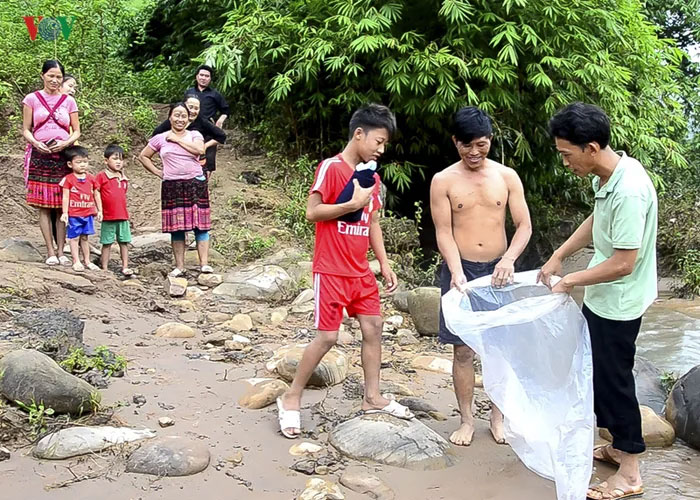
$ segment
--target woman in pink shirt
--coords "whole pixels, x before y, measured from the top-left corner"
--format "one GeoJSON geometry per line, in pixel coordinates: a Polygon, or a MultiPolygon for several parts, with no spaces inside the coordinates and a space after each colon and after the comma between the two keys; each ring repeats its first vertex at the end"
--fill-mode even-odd
{"type": "Polygon", "coordinates": [[[214,271],[208,264],[209,234],[211,224],[208,185],[199,160],[199,155],[204,154],[204,142],[201,133],[187,129],[189,122],[189,113],[185,104],[180,102],[172,105],[169,114],[171,130],[153,136],[146,147],[140,153],[139,160],[147,170],[162,179],[161,196],[162,231],[171,234],[171,241],[176,267],[169,275],[175,277],[185,273],[185,232],[194,231],[202,273],[210,273],[214,271]],[[158,169],[153,163],[152,158],[155,153],[159,153],[162,163],[162,169],[158,169]]]}
{"type": "Polygon", "coordinates": [[[63,177],[71,173],[61,152],[76,141],[80,136],[80,129],[77,105],[73,97],[61,93],[64,70],[60,62],[48,59],[43,65],[41,75],[44,86],[42,90],[28,94],[23,101],[23,135],[28,143],[25,156],[25,172],[26,200],[28,204],[39,209],[39,226],[46,244],[48,257],[45,262],[50,265],[64,264],[69,266],[71,262],[63,253],[66,229],[64,224],[58,221],[56,231],[57,250],[54,248],[52,230],[52,210],[62,210],[62,190],[59,183],[63,177]]]}

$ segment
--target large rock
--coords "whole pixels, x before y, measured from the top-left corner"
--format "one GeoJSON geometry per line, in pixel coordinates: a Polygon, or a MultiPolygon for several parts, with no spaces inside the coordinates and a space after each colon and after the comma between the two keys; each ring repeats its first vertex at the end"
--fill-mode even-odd
{"type": "Polygon", "coordinates": [[[416,419],[408,421],[383,413],[365,414],[339,424],[330,432],[330,443],[343,454],[356,460],[369,460],[387,465],[422,471],[446,468],[457,463],[457,457],[451,445],[442,437],[416,419]]]}
{"type": "Polygon", "coordinates": [[[188,286],[188,282],[186,278],[174,277],[168,276],[166,279],[165,287],[169,295],[175,297],[184,296],[186,292],[188,286]]]}
{"type": "Polygon", "coordinates": [[[398,291],[393,294],[391,299],[393,304],[396,309],[402,312],[409,312],[408,298],[412,291],[398,291]]]}
{"type": "Polygon", "coordinates": [[[42,255],[29,241],[17,238],[10,238],[0,242],[0,261],[19,262],[33,262],[37,263],[44,262],[44,258],[42,255]]]}
{"type": "Polygon", "coordinates": [[[422,335],[437,335],[439,330],[440,289],[436,287],[421,287],[413,290],[408,296],[408,308],[416,327],[416,330],[422,335]]]}
{"type": "Polygon", "coordinates": [[[358,468],[352,468],[345,471],[340,478],[340,484],[351,490],[361,494],[364,494],[375,500],[395,500],[395,493],[378,477],[358,468]]]}
{"type": "Polygon", "coordinates": [[[268,378],[256,378],[246,380],[250,386],[245,393],[238,401],[238,405],[251,409],[261,409],[275,402],[277,398],[283,394],[289,387],[287,383],[281,380],[268,378]]]}
{"type": "Polygon", "coordinates": [[[149,474],[157,476],[187,476],[203,471],[208,466],[210,459],[210,453],[208,448],[204,443],[180,437],[169,436],[155,439],[143,444],[140,448],[133,452],[127,460],[126,471],[136,473],[149,474]]]}
{"type": "MultiPolygon", "coordinates": [[[[332,348],[322,359],[313,372],[307,385],[311,386],[322,387],[331,386],[340,383],[346,378],[349,365],[349,360],[347,355],[336,348],[332,348]]],[[[283,347],[277,350],[266,366],[269,371],[275,372],[290,383],[293,379],[304,352],[305,345],[292,345],[283,347]]]]}
{"type": "Polygon", "coordinates": [[[191,338],[195,336],[195,330],[189,326],[175,322],[169,322],[160,326],[155,330],[154,334],[156,337],[169,338],[191,338]]]}
{"type": "Polygon", "coordinates": [[[100,393],[85,381],[66,372],[53,360],[47,356],[35,350],[18,350],[5,355],[0,361],[0,394],[10,401],[19,401],[28,406],[43,404],[45,408],[51,408],[57,413],[80,414],[84,412],[89,412],[96,408],[100,400],[100,393]]]}
{"type": "Polygon", "coordinates": [[[679,379],[673,387],[666,402],[666,419],[670,422],[674,429],[677,436],[696,449],[700,449],[700,365],[693,368],[679,379]]]}
{"type": "Polygon", "coordinates": [[[283,268],[275,265],[257,265],[238,272],[227,274],[224,278],[224,282],[213,290],[214,295],[225,296],[234,299],[247,299],[263,301],[278,300],[282,298],[284,294],[294,286],[294,281],[283,268]]]}
{"type": "Polygon", "coordinates": [[[313,285],[312,262],[310,261],[299,261],[285,267],[288,273],[294,280],[297,284],[298,287],[309,287],[313,285]]]}
{"type": "Polygon", "coordinates": [[[664,409],[667,394],[661,382],[661,371],[657,368],[648,360],[640,356],[636,356],[633,370],[635,379],[636,393],[639,405],[650,407],[658,414],[662,414],[664,409]]]}
{"type": "Polygon", "coordinates": [[[84,323],[69,311],[64,309],[35,309],[18,314],[13,320],[16,326],[25,330],[30,335],[29,344],[38,347],[42,352],[60,356],[67,355],[72,348],[83,347],[83,341],[84,323]]]}
{"type": "Polygon", "coordinates": [[[219,274],[207,273],[202,273],[198,275],[197,281],[199,285],[209,287],[211,288],[217,286],[223,282],[223,276],[219,274]]]}
{"type": "MultiPolygon", "coordinates": [[[[646,406],[640,406],[640,411],[642,418],[642,432],[645,443],[647,447],[667,447],[672,445],[675,440],[675,433],[673,428],[670,423],[655,413],[654,410],[646,406]]],[[[603,438],[612,441],[612,436],[607,429],[601,428],[599,434],[603,438]]]]}

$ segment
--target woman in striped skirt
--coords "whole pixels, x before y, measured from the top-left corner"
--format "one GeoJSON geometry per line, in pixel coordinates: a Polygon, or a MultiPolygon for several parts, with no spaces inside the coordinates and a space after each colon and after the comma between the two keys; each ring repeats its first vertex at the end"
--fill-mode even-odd
{"type": "Polygon", "coordinates": [[[61,89],[64,73],[63,67],[57,60],[48,60],[43,64],[41,76],[44,86],[42,90],[28,94],[23,101],[23,135],[28,142],[25,157],[25,174],[26,200],[28,204],[39,209],[39,224],[47,249],[46,265],[71,265],[71,261],[63,253],[66,229],[64,224],[58,221],[56,229],[56,238],[57,248],[54,248],[52,229],[52,211],[61,210],[62,204],[62,188],[58,185],[62,178],[71,173],[63,156],[63,150],[74,143],[80,136],[80,129],[77,104],[71,96],[62,94],[61,89]]]}
{"type": "Polygon", "coordinates": [[[171,105],[169,116],[171,130],[155,135],[139,154],[139,159],[146,169],[162,179],[161,198],[162,231],[171,234],[171,242],[175,259],[175,268],[169,275],[175,277],[185,273],[185,232],[194,231],[202,273],[210,273],[214,271],[208,264],[209,236],[211,225],[208,184],[198,159],[200,154],[204,154],[204,143],[201,133],[186,128],[189,123],[189,114],[184,102],[171,105]],[[159,153],[162,163],[162,169],[158,169],[151,160],[155,153],[159,153]]]}

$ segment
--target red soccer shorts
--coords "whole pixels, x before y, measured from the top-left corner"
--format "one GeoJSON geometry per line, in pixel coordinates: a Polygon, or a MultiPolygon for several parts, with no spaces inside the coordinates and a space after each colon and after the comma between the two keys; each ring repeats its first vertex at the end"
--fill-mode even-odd
{"type": "Polygon", "coordinates": [[[377,282],[373,274],[369,273],[361,278],[339,276],[319,273],[314,273],[315,324],[315,328],[321,331],[338,331],[343,318],[343,307],[347,310],[349,316],[363,315],[374,316],[381,316],[379,294],[377,282]]]}

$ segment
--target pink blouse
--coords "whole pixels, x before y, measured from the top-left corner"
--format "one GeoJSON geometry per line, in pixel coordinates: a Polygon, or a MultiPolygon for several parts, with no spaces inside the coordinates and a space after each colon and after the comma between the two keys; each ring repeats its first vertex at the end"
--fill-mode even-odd
{"type": "MultiPolygon", "coordinates": [[[[166,138],[170,131],[155,135],[151,138],[148,144],[154,151],[158,152],[161,158],[163,167],[163,180],[176,180],[191,179],[203,175],[203,171],[196,154],[191,153],[176,143],[167,141],[166,138]]],[[[197,139],[203,141],[203,137],[200,132],[187,130],[185,132],[185,139],[192,142],[197,139]]]]}
{"type": "MultiPolygon", "coordinates": [[[[35,93],[30,93],[22,100],[23,104],[31,108],[33,115],[33,123],[32,128],[46,121],[38,130],[33,131],[34,137],[39,141],[45,143],[51,139],[64,140],[70,136],[67,130],[70,126],[70,114],[79,110],[73,97],[67,96],[66,98],[54,114],[55,118],[66,128],[63,128],[52,119],[46,120],[49,115],[49,112],[36,96],[35,93]]],[[[53,109],[62,94],[50,95],[41,90],[39,91],[46,101],[49,106],[53,109]]]]}

